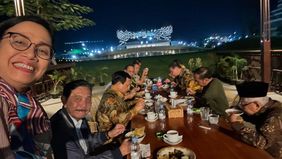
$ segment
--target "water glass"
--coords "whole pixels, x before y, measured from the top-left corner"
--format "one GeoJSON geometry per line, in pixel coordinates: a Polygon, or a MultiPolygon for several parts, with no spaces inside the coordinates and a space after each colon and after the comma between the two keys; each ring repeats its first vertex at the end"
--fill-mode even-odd
{"type": "Polygon", "coordinates": [[[200,115],[202,120],[204,121],[208,121],[209,117],[210,109],[207,107],[201,107],[200,110],[200,115]]]}

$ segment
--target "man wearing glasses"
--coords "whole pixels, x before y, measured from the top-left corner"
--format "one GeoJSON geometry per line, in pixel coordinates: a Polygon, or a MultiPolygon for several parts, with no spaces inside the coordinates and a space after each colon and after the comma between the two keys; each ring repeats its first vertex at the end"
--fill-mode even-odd
{"type": "Polygon", "coordinates": [[[245,82],[236,86],[240,99],[239,108],[244,111],[244,115],[240,116],[239,114],[231,114],[229,118],[233,128],[240,135],[242,140],[247,143],[258,148],[265,150],[269,153],[275,158],[282,158],[282,104],[279,102],[267,97],[268,85],[267,83],[259,82],[245,82]],[[253,124],[255,128],[250,127],[245,124],[245,122],[249,122],[253,124]]]}

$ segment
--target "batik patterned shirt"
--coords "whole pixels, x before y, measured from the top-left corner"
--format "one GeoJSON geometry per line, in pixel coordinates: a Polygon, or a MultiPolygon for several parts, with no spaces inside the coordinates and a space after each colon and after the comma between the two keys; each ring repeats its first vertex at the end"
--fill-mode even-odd
{"type": "Polygon", "coordinates": [[[253,128],[246,126],[242,123],[239,123],[233,124],[233,128],[239,133],[243,141],[249,144],[258,148],[266,150],[269,153],[275,158],[280,159],[282,159],[282,105],[279,101],[270,100],[259,112],[251,116],[243,116],[243,119],[255,125],[255,128],[253,128]]]}
{"type": "Polygon", "coordinates": [[[122,124],[127,125],[133,116],[137,114],[137,113],[134,108],[132,108],[136,101],[125,101],[122,93],[115,91],[111,89],[107,89],[104,93],[100,103],[97,110],[96,117],[98,124],[98,131],[103,132],[111,130],[115,125],[119,123],[122,124]]]}
{"type": "Polygon", "coordinates": [[[176,83],[176,88],[179,93],[183,95],[186,94],[186,89],[189,88],[195,91],[197,91],[201,89],[201,88],[195,80],[194,80],[192,72],[189,69],[183,68],[181,74],[178,76],[174,78],[174,82],[176,83]]]}

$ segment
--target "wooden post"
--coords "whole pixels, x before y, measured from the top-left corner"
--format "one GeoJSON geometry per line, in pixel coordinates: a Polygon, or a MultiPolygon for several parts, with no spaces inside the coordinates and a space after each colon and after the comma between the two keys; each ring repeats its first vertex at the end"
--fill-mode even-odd
{"type": "Polygon", "coordinates": [[[261,27],[260,31],[261,41],[261,62],[262,70],[261,68],[262,80],[263,82],[270,83],[271,79],[271,56],[271,42],[270,23],[270,5],[269,0],[260,0],[260,17],[261,27]]]}

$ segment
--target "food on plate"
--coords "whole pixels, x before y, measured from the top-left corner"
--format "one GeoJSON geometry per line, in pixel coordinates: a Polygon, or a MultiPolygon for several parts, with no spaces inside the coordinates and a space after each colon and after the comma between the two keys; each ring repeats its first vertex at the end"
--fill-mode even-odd
{"type": "Polygon", "coordinates": [[[192,151],[186,148],[178,146],[174,146],[170,147],[166,147],[161,149],[157,154],[157,159],[196,159],[195,153],[192,151]]]}
{"type": "Polygon", "coordinates": [[[145,126],[139,128],[135,128],[133,132],[132,133],[133,136],[141,137],[144,136],[145,130],[145,126]]]}
{"type": "Polygon", "coordinates": [[[191,80],[188,85],[188,88],[192,89],[194,91],[200,90],[201,88],[201,87],[196,81],[192,80],[191,80]]]}

